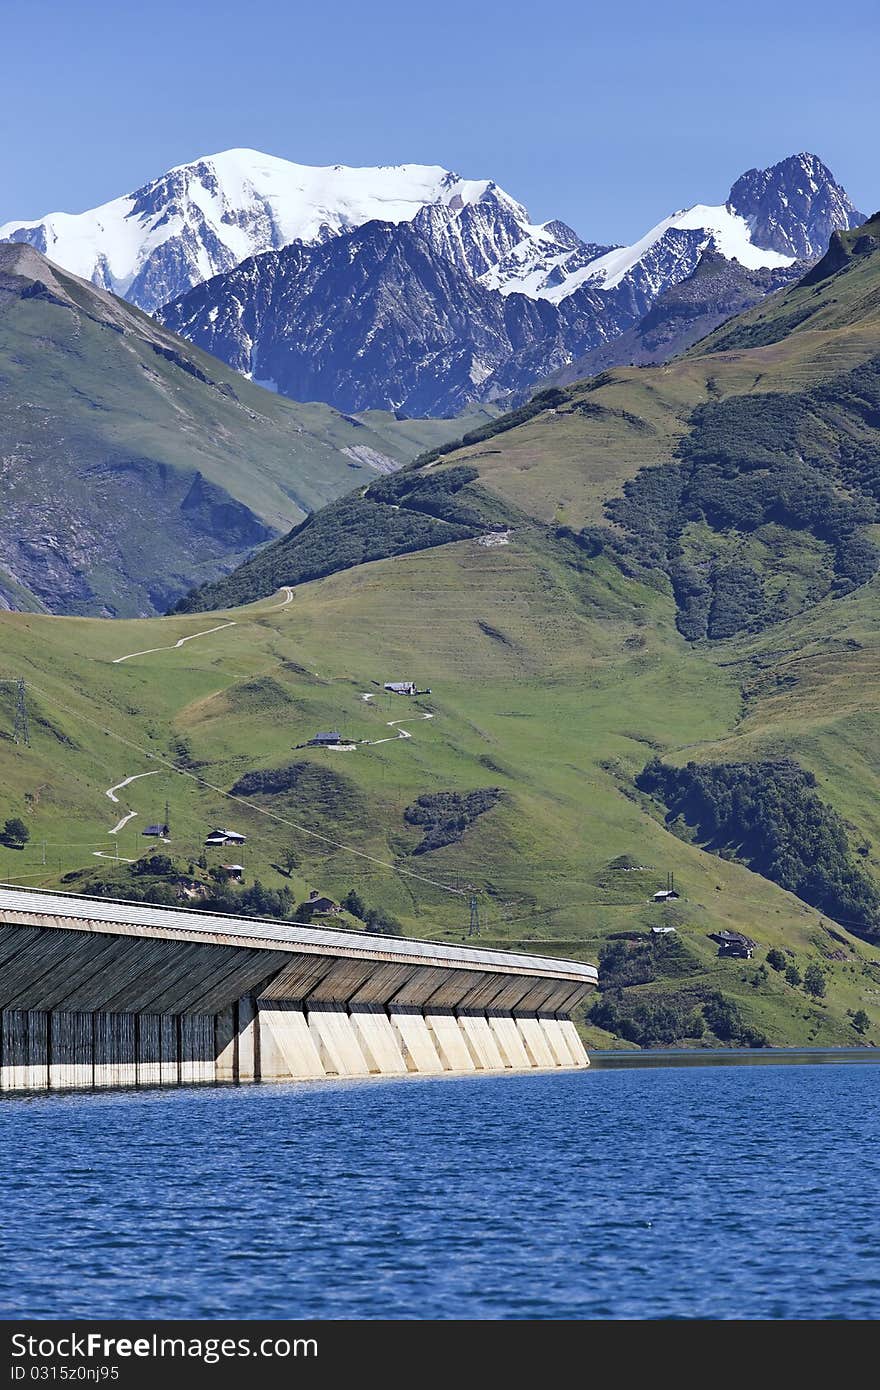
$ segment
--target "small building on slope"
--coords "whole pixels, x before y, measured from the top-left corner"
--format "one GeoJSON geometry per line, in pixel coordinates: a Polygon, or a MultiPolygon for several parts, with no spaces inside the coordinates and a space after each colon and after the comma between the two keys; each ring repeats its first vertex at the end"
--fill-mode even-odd
{"type": "Polygon", "coordinates": [[[329,731],[327,732],[319,732],[310,740],[307,746],[326,747],[338,745],[343,742],[342,738],[339,731],[329,731]]]}
{"type": "Polygon", "coordinates": [[[225,828],[219,828],[211,831],[204,841],[205,846],[223,846],[228,844],[243,845],[246,841],[246,836],[232,830],[225,828]]]}

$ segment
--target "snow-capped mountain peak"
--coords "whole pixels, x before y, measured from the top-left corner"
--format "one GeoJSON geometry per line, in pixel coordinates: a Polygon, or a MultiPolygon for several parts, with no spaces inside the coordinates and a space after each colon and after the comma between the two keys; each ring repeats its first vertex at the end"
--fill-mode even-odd
{"type": "Polygon", "coordinates": [[[588,282],[594,289],[615,290],[626,277],[664,253],[676,257],[677,251],[686,245],[689,251],[687,273],[691,272],[700,256],[707,249],[716,251],[727,259],[736,260],[747,269],[773,268],[791,264],[795,258],[754,245],[747,220],[726,205],[714,206],[698,204],[667,216],[634,244],[613,249],[593,260],[566,278],[560,285],[547,288],[543,296],[557,303],[588,282]],[[688,237],[677,237],[675,233],[695,233],[688,237]]]}
{"type": "Polygon", "coordinates": [[[797,154],[765,170],[750,170],[734,183],[725,205],[696,204],[667,216],[632,246],[610,247],[584,241],[561,220],[533,223],[526,209],[492,180],[465,179],[441,166],[410,164],[364,168],[302,165],[249,149],[232,149],[176,166],[132,193],[81,214],[54,213],[33,222],[10,222],[0,228],[0,239],[29,243],[61,266],[153,312],[205,280],[228,271],[250,257],[297,242],[315,246],[374,221],[398,226],[419,219],[422,232],[440,256],[451,260],[486,290],[559,304],[582,289],[605,294],[620,291],[632,297],[633,309],[691,273],[705,250],[714,251],[750,270],[778,268],[822,253],[833,229],[855,225],[861,218],[822,161],[812,154],[797,154]]]}
{"type": "Polygon", "coordinates": [[[295,242],[318,243],[374,220],[396,223],[412,220],[423,206],[433,203],[461,208],[481,198],[493,186],[489,180],[467,180],[439,166],[409,164],[371,168],[305,166],[249,149],[232,149],[177,166],[133,192],[82,214],[54,213],[36,221],[10,222],[0,228],[0,240],[27,242],[70,271],[151,310],[215,274],[232,268],[249,256],[295,242]]]}
{"type": "MultiPolygon", "coordinates": [[[[563,254],[551,257],[536,275],[531,263],[526,274],[516,277],[505,264],[506,277],[497,270],[483,282],[508,294],[513,290],[558,304],[586,284],[595,290],[613,291],[629,280],[654,293],[690,275],[704,251],[713,251],[749,270],[776,269],[822,254],[834,229],[856,226],[864,219],[819,156],[801,152],[766,169],[749,171],[734,183],[727,202],[719,206],[696,204],[668,215],[631,246],[616,247],[588,259],[563,254]]],[[[529,229],[533,240],[541,229],[529,229]]]]}
{"type": "Polygon", "coordinates": [[[845,191],[819,157],[812,153],[800,152],[765,170],[752,169],[742,175],[731,188],[727,207],[744,218],[748,225],[753,244],[801,259],[812,259],[823,254],[833,231],[857,225],[865,218],[854,207],[845,191]]]}

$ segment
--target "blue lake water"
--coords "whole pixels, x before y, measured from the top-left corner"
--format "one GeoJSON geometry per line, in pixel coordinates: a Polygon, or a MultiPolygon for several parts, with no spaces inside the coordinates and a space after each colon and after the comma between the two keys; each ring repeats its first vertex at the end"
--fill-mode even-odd
{"type": "Polygon", "coordinates": [[[108,1093],[4,1099],[0,1105],[0,1317],[568,1319],[602,1317],[876,1317],[880,1311],[880,1113],[876,1067],[828,1064],[594,1071],[571,1074],[108,1093]]]}

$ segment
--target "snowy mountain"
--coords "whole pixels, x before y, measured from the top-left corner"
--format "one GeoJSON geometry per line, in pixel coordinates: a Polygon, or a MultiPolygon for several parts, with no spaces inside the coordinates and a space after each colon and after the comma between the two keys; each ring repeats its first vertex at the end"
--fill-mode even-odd
{"type": "Polygon", "coordinates": [[[527,344],[550,344],[561,315],[556,306],[520,295],[506,297],[483,288],[467,266],[478,250],[460,238],[461,221],[432,207],[423,209],[411,223],[371,222],[347,236],[309,247],[300,243],[250,259],[165,306],[161,321],[261,384],[298,400],[321,400],[332,395],[338,409],[351,413],[382,400],[409,415],[453,415],[477,398],[488,401],[507,392],[489,379],[527,344]]]}
{"type": "Polygon", "coordinates": [[[539,272],[534,260],[524,259],[521,275],[510,261],[483,277],[483,283],[504,293],[519,292],[559,302],[585,284],[609,292],[630,281],[635,291],[650,299],[692,272],[704,251],[715,252],[750,271],[779,269],[802,259],[814,259],[823,254],[833,230],[851,228],[865,220],[823,162],[815,155],[801,152],[765,170],[750,170],[736,181],[725,204],[718,206],[698,204],[668,215],[633,245],[614,248],[577,266],[564,254],[550,257],[539,272]]]}
{"type": "MultiPolygon", "coordinates": [[[[668,215],[631,246],[610,247],[585,240],[560,220],[533,224],[526,209],[492,180],[468,180],[436,165],[310,168],[248,150],[233,150],[179,166],[135,192],[89,212],[0,226],[0,239],[29,243],[61,266],[136,303],[245,374],[297,399],[318,399],[350,411],[375,406],[445,415],[477,402],[517,400],[537,381],[599,351],[603,360],[615,358],[614,342],[634,330],[660,297],[693,275],[705,254],[739,267],[756,293],[823,251],[832,230],[857,225],[862,218],[824,164],[814,155],[802,154],[740,177],[722,206],[697,205],[668,215]]],[[[664,338],[674,352],[674,333],[664,338]]]]}
{"type": "Polygon", "coordinates": [[[56,264],[151,311],[193,286],[255,254],[295,242],[319,243],[375,219],[393,223],[411,220],[424,205],[435,203],[461,209],[493,187],[488,181],[465,180],[438,166],[406,165],[362,169],[337,166],[321,168],[300,165],[250,150],[231,150],[181,165],[131,193],[82,214],[54,213],[32,222],[9,222],[0,228],[0,241],[27,242],[48,256],[56,264]]]}
{"type": "Polygon", "coordinates": [[[164,324],[259,382],[296,399],[318,399],[347,411],[378,407],[418,414],[450,415],[474,403],[516,402],[537,382],[582,361],[629,362],[652,350],[666,357],[806,268],[794,253],[820,244],[831,222],[850,227],[863,220],[825,166],[813,156],[796,156],[759,175],[744,175],[722,206],[698,205],[666,217],[633,246],[610,249],[584,243],[562,223],[531,224],[524,208],[491,182],[468,201],[452,199],[425,204],[410,221],[377,221],[314,245],[299,243],[257,256],[182,295],[160,311],[164,324]],[[694,287],[670,304],[644,341],[633,334],[658,301],[703,266],[694,287]],[[788,252],[759,243],[784,236],[788,252]]]}
{"type": "Polygon", "coordinates": [[[765,170],[752,169],[739,178],[730,191],[727,208],[746,222],[752,244],[797,259],[816,259],[825,253],[832,233],[859,225],[866,220],[865,215],[856,211],[844,189],[835,181],[830,171],[816,155],[803,152],[765,170]]]}
{"type": "Polygon", "coordinates": [[[632,327],[596,346],[581,356],[574,357],[564,368],[547,379],[548,385],[566,385],[620,365],[646,365],[662,363],[683,352],[726,320],[742,313],[770,294],[799,278],[805,263],[799,261],[775,268],[746,269],[738,260],[727,258],[715,250],[706,248],[693,272],[657,295],[647,313],[632,327]]]}

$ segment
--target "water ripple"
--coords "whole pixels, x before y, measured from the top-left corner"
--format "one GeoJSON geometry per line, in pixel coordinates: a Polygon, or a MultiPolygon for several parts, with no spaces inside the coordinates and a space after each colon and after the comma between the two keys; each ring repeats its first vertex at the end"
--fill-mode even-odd
{"type": "Polygon", "coordinates": [[[0,1105],[0,1130],[7,1159],[0,1174],[0,1317],[472,1318],[525,1319],[656,1317],[876,1317],[880,1308],[880,1237],[875,1196],[880,1176],[880,1123],[869,1066],[785,1066],[625,1071],[370,1084],[331,1084],[7,1098],[0,1105]]]}

